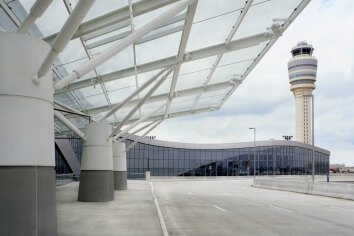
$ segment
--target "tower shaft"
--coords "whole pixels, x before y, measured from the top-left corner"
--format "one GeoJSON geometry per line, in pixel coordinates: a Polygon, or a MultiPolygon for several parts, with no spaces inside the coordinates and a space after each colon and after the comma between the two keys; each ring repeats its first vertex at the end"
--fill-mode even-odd
{"type": "Polygon", "coordinates": [[[312,144],[312,138],[313,140],[312,133],[312,98],[313,100],[312,93],[312,89],[306,88],[299,88],[293,90],[295,101],[295,117],[296,141],[303,142],[303,143],[312,144]]]}

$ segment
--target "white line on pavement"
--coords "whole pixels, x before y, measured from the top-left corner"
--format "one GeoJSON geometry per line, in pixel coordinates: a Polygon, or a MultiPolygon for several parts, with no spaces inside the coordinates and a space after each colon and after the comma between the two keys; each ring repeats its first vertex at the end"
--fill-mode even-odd
{"type": "Polygon", "coordinates": [[[293,212],[291,211],[290,210],[279,207],[272,205],[268,205],[269,207],[284,211],[291,213],[293,212]]]}
{"type": "Polygon", "coordinates": [[[156,197],[154,192],[154,188],[152,182],[150,182],[151,186],[151,190],[155,205],[157,209],[158,214],[161,226],[163,233],[164,236],[169,236],[165,222],[165,221],[162,214],[156,197]]]}
{"type": "Polygon", "coordinates": [[[193,193],[192,192],[188,192],[189,195],[193,195],[193,193]]]}
{"type": "Polygon", "coordinates": [[[216,205],[211,205],[214,207],[224,212],[226,212],[226,210],[216,205]]]}

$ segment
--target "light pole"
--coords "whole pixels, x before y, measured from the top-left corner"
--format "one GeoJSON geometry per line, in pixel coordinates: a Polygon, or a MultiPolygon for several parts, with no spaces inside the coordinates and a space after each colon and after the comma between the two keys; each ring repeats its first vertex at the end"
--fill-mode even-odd
{"type": "Polygon", "coordinates": [[[251,128],[248,129],[255,131],[253,132],[254,134],[254,146],[253,144],[254,148],[254,162],[253,160],[254,166],[254,179],[256,175],[256,129],[255,127],[251,127],[251,128]]]}

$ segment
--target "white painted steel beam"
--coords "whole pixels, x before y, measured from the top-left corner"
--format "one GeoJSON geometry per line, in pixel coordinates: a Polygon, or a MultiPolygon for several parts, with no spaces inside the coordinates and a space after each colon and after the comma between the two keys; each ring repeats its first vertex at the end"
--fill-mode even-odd
{"type": "MultiPolygon", "coordinates": [[[[134,67],[135,75],[134,73],[136,89],[138,90],[139,89],[139,85],[137,69],[136,49],[136,42],[133,42],[132,46],[133,56],[134,67]]],[[[132,5],[132,0],[128,0],[130,16],[131,26],[131,32],[133,33],[135,29],[134,26],[134,19],[132,5]]],[[[141,116],[141,109],[139,109],[139,113],[141,116]]],[[[139,100],[139,94],[138,94],[136,96],[139,100]]]]}
{"type": "Polygon", "coordinates": [[[151,121],[151,122],[143,126],[135,131],[131,133],[127,134],[121,138],[121,141],[124,141],[130,137],[145,129],[149,127],[159,121],[157,120],[153,121],[151,121]]]}
{"type": "MultiPolygon", "coordinates": [[[[116,30],[127,26],[130,24],[130,20],[128,24],[125,21],[129,20],[130,16],[129,15],[129,6],[125,6],[116,10],[114,10],[105,14],[85,22],[80,25],[80,30],[76,31],[72,38],[73,39],[93,33],[97,31],[100,31],[106,28],[117,24],[122,23],[116,30]]],[[[144,14],[176,2],[179,0],[142,0],[144,1],[139,1],[133,4],[134,15],[137,16],[144,14]]],[[[56,37],[57,33],[44,38],[45,41],[51,41],[56,37]]]]}
{"type": "MultiPolygon", "coordinates": [[[[236,83],[238,83],[238,81],[231,80],[231,81],[222,82],[208,85],[209,86],[203,87],[205,86],[194,87],[182,90],[177,91],[175,94],[176,97],[184,97],[188,96],[195,95],[203,91],[207,93],[207,92],[211,92],[220,90],[224,90],[228,88],[230,88],[236,83]]],[[[144,102],[146,103],[144,104],[148,104],[157,102],[166,101],[167,97],[168,97],[169,93],[162,93],[164,94],[160,94],[152,96],[144,102]]],[[[102,112],[106,112],[112,109],[108,106],[101,106],[99,107],[92,108],[87,110],[87,114],[96,114],[102,112]]],[[[121,107],[122,108],[132,107],[137,105],[141,99],[133,99],[128,102],[121,107]]],[[[121,104],[119,103],[115,104],[113,104],[113,106],[117,106],[121,104]]]]}
{"type": "Polygon", "coordinates": [[[130,130],[134,128],[138,125],[145,122],[148,118],[158,113],[162,108],[166,106],[166,104],[162,104],[162,105],[153,110],[149,113],[148,114],[143,116],[138,120],[131,124],[126,128],[124,130],[117,134],[119,136],[125,136],[130,130]]]}
{"type": "Polygon", "coordinates": [[[68,128],[76,134],[83,139],[85,139],[84,133],[79,129],[69,120],[63,115],[58,111],[54,111],[54,116],[60,121],[68,128]]]}
{"type": "Polygon", "coordinates": [[[124,21],[123,21],[107,27],[100,29],[97,30],[91,33],[90,33],[83,35],[79,36],[84,40],[87,41],[95,38],[112,32],[117,30],[122,29],[130,25],[131,23],[129,19],[124,21]]]}
{"type": "Polygon", "coordinates": [[[198,2],[199,1],[196,1],[188,7],[187,13],[187,17],[185,21],[184,29],[182,34],[178,52],[177,57],[177,64],[176,64],[171,83],[170,90],[166,106],[165,113],[165,118],[167,118],[169,113],[172,101],[174,97],[175,90],[180,69],[182,62],[183,61],[186,48],[190,33],[193,22],[194,17],[198,2]]]}
{"type": "MultiPolygon", "coordinates": [[[[190,108],[187,109],[175,112],[172,111],[168,119],[170,118],[174,118],[181,117],[189,115],[198,114],[202,113],[215,111],[220,109],[220,107],[214,106],[208,106],[204,107],[197,108],[193,111],[192,112],[190,108]]],[[[160,114],[157,114],[148,118],[146,121],[147,122],[156,121],[160,120],[164,118],[164,113],[160,114]]],[[[139,117],[137,118],[130,119],[124,124],[127,125],[134,123],[142,117],[139,117]]],[[[70,132],[68,131],[62,131],[61,134],[64,135],[70,132]]]]}
{"type": "Polygon", "coordinates": [[[81,22],[89,11],[95,0],[80,0],[76,5],[73,11],[69,16],[64,25],[55,39],[52,45],[52,49],[47,55],[44,61],[39,68],[37,76],[34,77],[34,81],[38,83],[40,78],[46,74],[51,68],[53,63],[57,57],[59,53],[63,51],[66,46],[71,39],[74,33],[78,28],[81,22]]]}
{"type": "Polygon", "coordinates": [[[139,102],[123,119],[123,120],[119,122],[119,123],[115,128],[109,138],[113,137],[114,135],[118,133],[123,126],[146,101],[162,84],[167,78],[172,71],[174,69],[172,68],[170,69],[169,69],[161,79],[157,82],[155,84],[149,91],[139,102]]]}
{"type": "MultiPolygon", "coordinates": [[[[277,36],[271,32],[264,32],[266,33],[261,33],[251,36],[232,41],[228,47],[225,47],[225,43],[223,43],[200,49],[185,53],[183,57],[183,61],[181,63],[192,61],[208,57],[217,55],[221,53],[225,53],[259,45],[260,43],[265,42],[277,36]]],[[[137,66],[138,73],[143,73],[163,68],[169,66],[177,64],[177,56],[173,56],[143,64],[137,66]]],[[[134,75],[134,67],[130,67],[125,69],[101,75],[102,82],[107,82],[128,77],[134,75]]],[[[70,84],[65,88],[56,91],[56,94],[76,90],[78,89],[92,86],[92,79],[87,79],[79,81],[70,84]]]]}
{"type": "Polygon", "coordinates": [[[120,103],[117,104],[113,106],[113,108],[106,114],[101,118],[100,122],[102,122],[112,115],[125,105],[133,98],[142,91],[159,78],[167,69],[164,69],[144,83],[143,85],[136,90],[120,103]]]}
{"type": "Polygon", "coordinates": [[[58,101],[54,101],[54,105],[55,104],[69,111],[85,116],[89,116],[87,114],[71,107],[58,101]]]}
{"type": "MultiPolygon", "coordinates": [[[[160,27],[152,31],[153,32],[149,35],[137,40],[135,44],[140,44],[159,38],[175,33],[179,31],[183,30],[183,25],[176,26],[168,29],[163,30],[157,33],[153,33],[166,26],[177,22],[185,19],[186,15],[184,13],[173,18],[169,21],[160,27]]],[[[87,48],[90,49],[107,44],[112,42],[117,41],[126,37],[132,32],[131,30],[127,30],[118,34],[87,44],[87,48]]],[[[87,35],[82,38],[87,39],[87,35]]],[[[100,35],[98,36],[102,35],[104,34],[98,34],[100,35]]],[[[93,38],[92,35],[90,39],[93,38]]]]}
{"type": "MultiPolygon", "coordinates": [[[[244,7],[241,11],[235,23],[232,28],[232,29],[228,36],[226,40],[225,46],[228,47],[230,44],[240,26],[243,20],[251,6],[253,2],[253,0],[247,0],[244,7]]],[[[224,53],[219,53],[209,73],[205,82],[204,81],[204,86],[208,86],[207,85],[211,79],[222,58],[223,54],[224,53]]],[[[198,94],[193,104],[192,109],[193,110],[197,105],[203,93],[202,91],[200,94],[198,94]]]]}
{"type": "Polygon", "coordinates": [[[73,81],[80,78],[88,73],[96,67],[100,65],[108,60],[123,50],[131,44],[151,31],[156,28],[162,25],[164,22],[180,12],[185,9],[188,5],[192,4],[195,0],[182,0],[174,5],[174,6],[145,25],[132,33],[128,36],[120,41],[115,43],[110,47],[94,58],[80,66],[62,80],[55,84],[55,90],[59,90],[63,88],[73,81]]]}
{"type": "MultiPolygon", "coordinates": [[[[111,106],[111,102],[108,95],[105,85],[102,83],[100,83],[100,86],[105,96],[105,98],[107,102],[108,106],[112,107],[111,106]]],[[[83,47],[88,58],[88,59],[92,59],[92,57],[87,48],[85,43],[84,42],[84,41],[81,36],[80,39],[81,44],[83,47]]],[[[70,3],[69,4],[68,0],[63,0],[65,6],[69,14],[73,13],[72,12],[72,9],[70,3]]],[[[100,77],[96,69],[96,68],[93,70],[96,76],[99,80],[100,82],[100,77]]],[[[117,120],[116,117],[115,118],[114,116],[115,120],[117,120]]]]}
{"type": "Polygon", "coordinates": [[[149,133],[154,129],[161,123],[163,122],[163,119],[161,120],[155,124],[141,136],[138,139],[128,146],[128,148],[124,151],[127,152],[132,148],[142,139],[149,133]]]}
{"type": "Polygon", "coordinates": [[[17,33],[26,33],[38,18],[40,18],[52,2],[54,0],[37,0],[30,9],[30,12],[22,23],[20,27],[17,29],[17,33]]]}

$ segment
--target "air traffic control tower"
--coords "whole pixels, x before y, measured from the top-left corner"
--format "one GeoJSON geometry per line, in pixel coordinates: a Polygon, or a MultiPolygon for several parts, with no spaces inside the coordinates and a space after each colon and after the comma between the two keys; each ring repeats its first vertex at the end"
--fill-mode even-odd
{"type": "Polygon", "coordinates": [[[316,77],[317,69],[317,59],[312,55],[314,50],[312,46],[306,42],[301,42],[291,49],[292,57],[288,63],[288,71],[289,75],[290,89],[294,94],[296,106],[295,110],[296,122],[295,126],[296,130],[296,141],[302,142],[308,144],[313,144],[313,124],[312,120],[313,114],[312,115],[313,107],[313,96],[312,92],[315,88],[316,77]]]}

